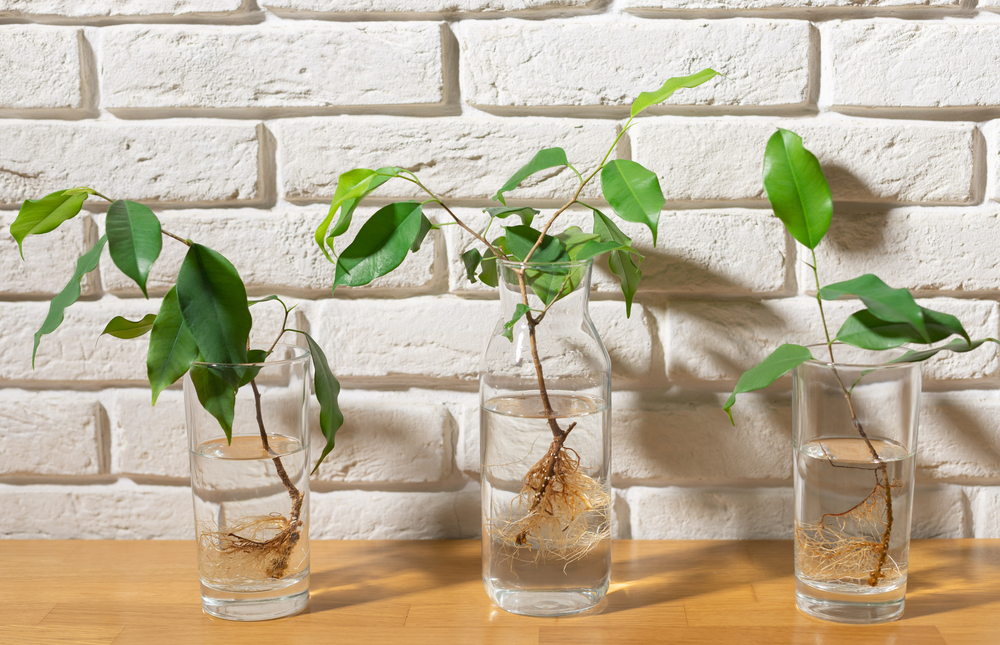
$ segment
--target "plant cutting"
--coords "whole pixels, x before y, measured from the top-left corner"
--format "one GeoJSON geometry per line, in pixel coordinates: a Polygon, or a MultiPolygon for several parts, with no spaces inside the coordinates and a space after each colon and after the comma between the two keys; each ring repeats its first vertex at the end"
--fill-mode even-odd
{"type": "Polygon", "coordinates": [[[310,358],[315,371],[312,384],[320,406],[320,429],[327,440],[313,472],[334,447],[335,434],[344,421],[338,406],[339,385],[320,346],[305,332],[289,327],[290,307],[275,295],[249,301],[244,283],[233,265],[220,253],[162,228],[159,218],[147,206],[132,201],[111,199],[86,186],[54,192],[38,200],[25,200],[10,230],[20,249],[26,236],[48,233],[78,214],[89,196],[107,199],[106,232],[77,262],[75,273],[63,290],[51,300],[47,316],[33,339],[32,366],[42,337],[58,329],[66,309],[80,297],[80,278],[97,268],[105,247],[114,265],[137,284],[148,300],[147,279],[162,249],[163,237],[188,247],[175,281],[162,300],[158,311],[133,322],[119,315],[109,321],[102,334],[128,340],[150,334],[146,366],[154,406],[161,392],[183,377],[192,457],[192,479],[204,609],[220,617],[249,620],[277,617],[300,609],[308,599],[308,418],[310,358]],[[283,325],[271,343],[251,348],[251,307],[273,302],[283,307],[283,325]],[[308,349],[279,344],[288,332],[302,334],[308,349]]]}
{"type": "Polygon", "coordinates": [[[810,252],[808,265],[817,285],[816,300],[825,338],[818,358],[809,347],[785,343],[741,377],[724,407],[731,421],[737,394],[762,389],[789,372],[793,372],[793,425],[796,454],[795,477],[796,504],[795,535],[797,602],[803,612],[841,622],[882,622],[902,615],[905,592],[920,386],[919,363],[944,351],[969,352],[996,338],[972,339],[956,317],[920,306],[906,289],[892,288],[872,273],[822,287],[815,250],[831,225],[833,210],[831,192],[817,158],[805,148],[799,135],[781,129],[769,139],[764,155],[763,184],[773,210],[791,236],[810,252]],[[853,295],[863,303],[831,337],[824,302],[853,295]],[[896,350],[906,345],[928,346],[923,349],[896,350]],[[897,350],[881,359],[880,352],[897,350]],[[849,359],[836,361],[835,354],[849,359]]]}
{"type": "Polygon", "coordinates": [[[587,311],[592,260],[606,254],[609,269],[620,281],[628,316],[641,276],[641,256],[611,217],[580,198],[586,186],[599,179],[603,197],[620,219],[649,227],[655,245],[659,215],[665,201],[655,174],[634,161],[610,158],[635,117],[680,89],[695,87],[718,75],[708,68],[690,76],[670,79],[655,91],[641,93],[631,107],[630,116],[600,161],[583,173],[571,164],[563,148],[543,148],[518,170],[491,197],[498,205],[485,209],[489,222],[478,231],[461,218],[414,173],[402,167],[356,168],[340,175],[328,214],[316,230],[315,240],[336,268],[334,287],[364,285],[398,267],[409,252],[418,250],[429,230],[458,225],[479,244],[461,254],[468,280],[499,289],[503,313],[484,353],[480,377],[484,584],[492,599],[503,608],[517,613],[556,615],[581,611],[597,603],[607,590],[610,567],[610,486],[609,481],[610,361],[587,311]],[[535,173],[553,169],[574,173],[578,185],[562,206],[542,218],[539,209],[507,204],[507,195],[535,173]],[[351,229],[353,212],[365,197],[389,181],[408,182],[427,197],[424,201],[398,201],[378,209],[339,252],[336,242],[351,229]],[[590,232],[573,225],[556,232],[556,221],[573,206],[589,210],[594,219],[590,232]],[[430,203],[441,207],[448,219],[432,223],[422,211],[430,203]]]}

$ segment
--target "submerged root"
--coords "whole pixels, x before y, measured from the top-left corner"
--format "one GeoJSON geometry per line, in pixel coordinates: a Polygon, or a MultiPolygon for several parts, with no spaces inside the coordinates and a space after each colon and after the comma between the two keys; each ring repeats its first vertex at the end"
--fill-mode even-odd
{"type": "Polygon", "coordinates": [[[823,515],[818,523],[796,523],[795,532],[798,568],[803,576],[817,581],[877,585],[883,580],[898,579],[902,574],[888,553],[888,509],[893,489],[899,490],[903,483],[897,478],[889,488],[884,478],[876,477],[876,485],[870,494],[856,506],[842,513],[823,515]]]}
{"type": "Polygon", "coordinates": [[[199,537],[204,566],[209,577],[215,579],[252,581],[266,579],[281,579],[289,567],[293,551],[300,538],[301,521],[289,519],[279,514],[267,516],[249,517],[230,523],[226,531],[202,531],[199,537]]]}
{"type": "Polygon", "coordinates": [[[604,540],[610,537],[610,520],[609,513],[611,498],[606,488],[580,469],[580,460],[577,452],[563,446],[563,440],[555,440],[546,455],[529,470],[523,479],[523,488],[510,509],[510,518],[495,522],[489,529],[494,540],[517,551],[534,550],[534,560],[556,559],[571,562],[581,559],[604,540]]]}

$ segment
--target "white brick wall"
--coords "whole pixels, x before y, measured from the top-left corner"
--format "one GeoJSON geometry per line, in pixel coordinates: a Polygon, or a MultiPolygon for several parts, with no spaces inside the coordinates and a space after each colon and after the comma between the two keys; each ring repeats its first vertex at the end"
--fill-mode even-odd
{"type": "MultiPolygon", "coordinates": [[[[640,538],[788,538],[792,520],[789,379],[741,401],[733,429],[719,408],[739,374],[783,340],[813,343],[822,339],[806,260],[767,209],[760,178],[763,144],[777,126],[795,130],[820,158],[832,186],[838,214],[818,256],[821,278],[829,283],[869,271],[917,292],[923,305],[960,315],[973,334],[1000,337],[1000,27],[997,0],[607,0],[0,0],[0,226],[8,227],[21,200],[78,184],[154,206],[168,230],[215,247],[233,260],[253,295],[279,293],[298,305],[294,320],[321,341],[343,382],[347,419],[334,452],[313,480],[311,533],[318,538],[472,537],[479,532],[477,373],[481,351],[498,310],[492,292],[466,282],[460,256],[471,241],[457,226],[437,231],[396,272],[365,287],[329,293],[334,272],[310,239],[342,172],[357,166],[397,165],[412,168],[463,217],[482,226],[490,195],[540,147],[563,146],[582,172],[599,159],[623,125],[631,98],[673,76],[710,66],[726,74],[640,117],[615,153],[653,168],[668,200],[655,250],[647,229],[623,224],[645,257],[643,282],[631,319],[625,319],[616,277],[596,267],[591,313],[614,361],[613,464],[618,536],[640,538]]],[[[83,296],[59,331],[43,338],[35,371],[30,366],[32,336],[80,255],[104,231],[101,199],[54,235],[26,240],[24,262],[9,238],[0,252],[0,537],[189,538],[192,524],[182,394],[175,386],[152,408],[145,384],[145,342],[96,337],[111,316],[155,312],[184,250],[169,241],[149,280],[150,302],[107,260],[83,283],[83,296]]],[[[914,536],[1000,537],[1000,352],[993,348],[926,364],[914,536]]],[[[544,209],[564,201],[577,180],[565,169],[528,180],[510,199],[544,209]]],[[[389,182],[354,216],[358,225],[389,199],[417,197],[411,184],[389,182]]],[[[280,322],[277,306],[254,307],[261,336],[280,322]]],[[[835,327],[857,303],[829,304],[835,327]]],[[[590,212],[572,208],[565,222],[589,227],[590,212]]],[[[428,205],[429,216],[444,222],[444,212],[428,205]]]]}

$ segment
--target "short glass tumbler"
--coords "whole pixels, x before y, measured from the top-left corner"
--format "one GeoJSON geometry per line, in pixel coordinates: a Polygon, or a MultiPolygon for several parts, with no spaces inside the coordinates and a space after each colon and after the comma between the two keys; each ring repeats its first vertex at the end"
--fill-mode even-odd
{"type": "Polygon", "coordinates": [[[215,616],[238,621],[266,620],[294,614],[305,607],[309,598],[309,454],[310,354],[302,347],[279,345],[263,364],[193,364],[183,383],[190,452],[197,549],[203,611],[215,616]],[[228,441],[220,421],[209,410],[226,419],[228,406],[232,406],[232,442],[228,441]],[[226,382],[240,383],[233,406],[231,388],[224,387],[226,382]]]}
{"type": "Polygon", "coordinates": [[[556,616],[581,612],[595,606],[604,597],[610,581],[611,493],[609,478],[611,398],[610,359],[588,314],[591,262],[525,265],[498,261],[501,313],[483,356],[480,385],[483,580],[488,595],[497,606],[512,613],[541,616],[556,616]],[[524,312],[525,297],[531,310],[524,312]]]}
{"type": "MultiPolygon", "coordinates": [[[[807,614],[827,620],[849,623],[878,623],[898,619],[903,613],[906,589],[921,379],[919,363],[886,364],[853,362],[848,364],[807,361],[793,371],[793,403],[795,518],[795,566],[797,606],[807,614]]],[[[874,358],[877,354],[857,351],[855,358],[874,358]]]]}

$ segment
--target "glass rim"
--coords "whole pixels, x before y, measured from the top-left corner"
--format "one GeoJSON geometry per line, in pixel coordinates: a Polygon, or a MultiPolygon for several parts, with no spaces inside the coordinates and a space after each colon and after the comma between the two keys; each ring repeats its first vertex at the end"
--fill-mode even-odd
{"type": "Polygon", "coordinates": [[[311,357],[311,353],[307,348],[300,345],[289,343],[277,343],[273,349],[284,348],[290,349],[294,352],[292,357],[272,361],[236,363],[226,363],[195,361],[191,362],[191,367],[242,367],[253,366],[268,367],[295,364],[311,357]]]}
{"type": "Polygon", "coordinates": [[[521,267],[532,269],[543,269],[547,267],[584,267],[593,263],[594,258],[589,258],[585,260],[571,260],[555,262],[523,262],[519,260],[506,260],[501,258],[497,258],[497,262],[499,266],[512,268],[521,267]]]}
{"type": "MultiPolygon", "coordinates": [[[[897,363],[887,362],[904,355],[906,351],[895,351],[901,348],[894,348],[887,350],[867,350],[840,342],[835,342],[832,344],[872,353],[880,352],[889,353],[888,361],[876,363],[836,362],[814,358],[804,361],[803,365],[807,364],[816,367],[823,367],[831,369],[844,368],[875,370],[889,370],[894,369],[920,367],[920,362],[903,362],[897,363]]],[[[821,348],[826,349],[827,343],[816,343],[804,346],[808,349],[821,348]]]]}

